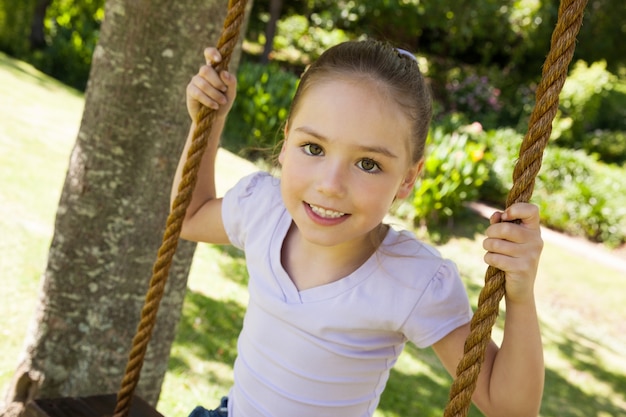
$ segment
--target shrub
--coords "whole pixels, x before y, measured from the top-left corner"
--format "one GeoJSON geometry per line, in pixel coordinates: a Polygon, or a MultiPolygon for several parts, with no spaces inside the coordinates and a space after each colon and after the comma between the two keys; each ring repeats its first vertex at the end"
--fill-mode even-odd
{"type": "MultiPolygon", "coordinates": [[[[537,177],[532,201],[540,207],[541,219],[546,226],[595,241],[601,242],[614,247],[626,242],[626,196],[622,190],[626,190],[626,179],[623,168],[607,165],[599,161],[596,156],[591,156],[580,150],[573,150],[549,145],[544,153],[541,169],[537,177]]],[[[509,129],[501,129],[476,136],[477,140],[481,141],[493,158],[488,179],[480,190],[480,200],[486,200],[499,206],[504,206],[506,196],[512,185],[512,174],[523,136],[509,129]]]]}
{"type": "Polygon", "coordinates": [[[466,76],[460,75],[454,76],[446,85],[446,93],[450,108],[454,112],[459,112],[464,114],[471,120],[478,120],[484,125],[491,125],[495,124],[498,112],[502,109],[502,104],[499,98],[501,91],[493,86],[487,76],[479,76],[475,74],[466,76]]]}
{"type": "Polygon", "coordinates": [[[276,64],[263,65],[255,63],[245,62],[240,65],[237,76],[238,80],[237,92],[238,96],[228,117],[224,132],[224,145],[230,149],[252,158],[258,156],[258,151],[273,147],[284,123],[288,115],[289,108],[298,80],[296,76],[282,69],[276,64]]]}
{"type": "Polygon", "coordinates": [[[519,156],[519,150],[524,136],[509,127],[504,129],[490,130],[475,138],[481,142],[492,156],[488,179],[480,190],[480,199],[502,208],[505,204],[507,195],[513,184],[512,176],[514,167],[519,156]]]}
{"type": "MultiPolygon", "coordinates": [[[[427,156],[425,161],[423,177],[414,190],[413,199],[413,207],[416,221],[428,224],[442,223],[462,213],[464,202],[475,200],[479,194],[479,190],[488,177],[488,170],[484,145],[473,140],[470,132],[461,130],[450,134],[446,133],[444,128],[438,128],[431,131],[428,140],[427,156]]],[[[472,128],[477,128],[481,125],[472,125],[472,128]]]]}
{"type": "Polygon", "coordinates": [[[586,148],[587,152],[598,156],[599,159],[608,163],[614,163],[618,164],[626,162],[626,131],[595,130],[587,135],[586,148]]]}
{"type": "Polygon", "coordinates": [[[626,242],[626,196],[623,192],[626,188],[626,182],[622,170],[599,163],[597,159],[580,151],[552,147],[546,150],[542,169],[537,178],[537,185],[533,199],[540,207],[542,219],[546,225],[573,235],[580,236],[615,247],[626,242]]]}
{"type": "Polygon", "coordinates": [[[332,25],[320,26],[323,22],[320,16],[314,13],[310,16],[311,22],[307,17],[295,15],[286,17],[278,22],[276,37],[274,41],[275,50],[282,50],[289,55],[296,56],[300,54],[315,59],[330,47],[338,43],[348,40],[349,36],[342,30],[337,28],[333,28],[332,25]]]}
{"type": "Polygon", "coordinates": [[[626,130],[626,83],[607,71],[605,61],[596,62],[589,66],[584,61],[577,61],[564,86],[560,96],[559,113],[555,121],[552,137],[557,140],[558,145],[574,149],[582,149],[590,153],[596,153],[601,160],[608,162],[623,162],[626,158],[626,142],[624,138],[626,130]]]}
{"type": "Polygon", "coordinates": [[[41,50],[35,51],[27,58],[31,63],[44,72],[51,75],[65,83],[81,90],[85,88],[89,75],[93,52],[98,41],[101,23],[104,18],[104,0],[96,0],[84,2],[78,2],[65,0],[51,2],[47,10],[45,22],[46,46],[41,50]]]}

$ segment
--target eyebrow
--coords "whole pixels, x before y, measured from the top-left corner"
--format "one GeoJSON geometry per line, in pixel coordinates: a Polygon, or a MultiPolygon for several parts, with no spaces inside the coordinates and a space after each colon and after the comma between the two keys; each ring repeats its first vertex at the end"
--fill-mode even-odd
{"type": "MultiPolygon", "coordinates": [[[[358,145],[357,147],[360,151],[380,154],[392,158],[398,158],[398,156],[396,155],[387,148],[383,146],[376,146],[358,145]]],[[[318,132],[307,126],[303,126],[293,129],[296,131],[302,132],[306,134],[310,135],[314,137],[322,142],[329,142],[329,139],[324,136],[318,132]]]]}

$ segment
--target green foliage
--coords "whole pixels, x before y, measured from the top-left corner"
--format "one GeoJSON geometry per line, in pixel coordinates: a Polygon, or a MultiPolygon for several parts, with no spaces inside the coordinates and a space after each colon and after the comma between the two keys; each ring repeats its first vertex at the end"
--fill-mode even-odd
{"type": "Polygon", "coordinates": [[[542,218],[550,227],[616,247],[626,242],[626,196],[623,192],[626,188],[626,178],[617,168],[599,164],[595,158],[582,152],[554,147],[546,150],[542,170],[537,178],[537,187],[534,199],[541,208],[542,218]]]}
{"type": "Polygon", "coordinates": [[[47,35],[47,48],[43,51],[34,54],[32,60],[41,70],[70,85],[83,90],[88,79],[93,52],[98,41],[100,25],[104,17],[104,0],[84,0],[79,2],[68,0],[53,1],[47,12],[45,27],[47,35]]]}
{"type": "Polygon", "coordinates": [[[282,51],[283,55],[293,61],[303,61],[302,56],[306,57],[305,61],[316,59],[325,50],[334,45],[350,39],[343,30],[334,28],[325,29],[316,25],[303,16],[297,15],[292,15],[278,22],[277,32],[274,42],[275,49],[282,51]]]}
{"type": "Polygon", "coordinates": [[[585,150],[589,153],[598,156],[603,162],[611,163],[624,164],[626,161],[626,130],[620,131],[600,130],[596,130],[586,135],[585,146],[585,150]]]}
{"type": "Polygon", "coordinates": [[[20,57],[27,53],[29,48],[29,40],[32,16],[35,6],[35,0],[0,0],[0,50],[1,50],[11,55],[20,57]]]}
{"type": "Polygon", "coordinates": [[[507,195],[512,186],[513,182],[512,176],[514,167],[518,158],[520,146],[524,136],[511,128],[503,128],[505,129],[489,130],[478,136],[476,138],[484,144],[492,156],[488,179],[480,190],[480,199],[498,206],[503,207],[505,203],[507,195]]]}
{"type": "Polygon", "coordinates": [[[500,90],[494,87],[487,76],[480,76],[474,73],[470,74],[464,74],[459,71],[451,71],[449,74],[449,79],[446,85],[446,99],[449,110],[464,114],[469,120],[478,121],[483,125],[489,127],[496,126],[497,117],[502,107],[502,104],[499,98],[500,94],[500,90]]]}
{"type": "MultiPolygon", "coordinates": [[[[595,241],[603,242],[609,246],[618,246],[626,242],[626,193],[626,179],[623,168],[602,164],[596,157],[591,156],[580,150],[573,150],[549,145],[544,152],[541,170],[537,178],[532,201],[539,205],[543,222],[546,226],[595,241]]],[[[523,136],[510,129],[501,129],[476,136],[477,140],[482,142],[493,156],[493,163],[490,168],[489,179],[480,190],[480,199],[489,201],[503,207],[508,192],[512,185],[512,174],[523,136]]]]}
{"type": "Polygon", "coordinates": [[[238,74],[237,98],[230,113],[224,130],[225,146],[249,157],[257,156],[258,151],[273,147],[283,125],[287,118],[291,101],[297,85],[298,79],[295,75],[283,70],[277,64],[263,65],[244,61],[239,67],[238,74]]]}
{"type": "Polygon", "coordinates": [[[611,71],[615,71],[620,67],[626,66],[626,44],[623,40],[626,36],[626,8],[622,0],[589,0],[587,5],[583,23],[578,38],[576,49],[576,56],[589,62],[606,60],[611,71]]]}
{"type": "Polygon", "coordinates": [[[578,60],[566,81],[560,96],[560,111],[555,123],[552,137],[556,139],[558,145],[576,149],[582,149],[590,153],[598,154],[601,160],[609,162],[623,162],[626,158],[626,81],[621,81],[607,70],[605,61],[596,62],[590,65],[578,60]]]}
{"type": "Polygon", "coordinates": [[[41,49],[31,50],[29,43],[30,31],[35,2],[31,0],[14,4],[14,0],[0,0],[0,38],[0,48],[35,65],[37,68],[69,85],[84,90],[89,74],[92,55],[99,37],[99,30],[104,14],[104,0],[60,0],[52,1],[46,12],[44,23],[45,46],[41,49]]]}
{"type": "Polygon", "coordinates": [[[427,152],[422,179],[414,190],[413,203],[416,221],[432,224],[442,223],[460,214],[465,202],[474,200],[478,197],[480,188],[488,177],[488,165],[484,145],[475,141],[470,131],[474,124],[469,130],[450,133],[446,132],[445,128],[437,127],[429,134],[427,152]]]}

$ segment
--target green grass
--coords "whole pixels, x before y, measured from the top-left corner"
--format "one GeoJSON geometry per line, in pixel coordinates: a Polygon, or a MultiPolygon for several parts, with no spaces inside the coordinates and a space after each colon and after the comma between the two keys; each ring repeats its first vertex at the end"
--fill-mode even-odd
{"type": "MultiPolygon", "coordinates": [[[[26,65],[0,55],[0,267],[2,278],[0,293],[0,390],[9,383],[32,315],[53,229],[54,216],[70,153],[79,125],[83,102],[82,95],[49,79],[26,65]]],[[[626,311],[624,274],[553,244],[546,243],[537,284],[537,300],[542,321],[547,369],[546,389],[541,417],[605,417],[626,416],[626,311]]],[[[245,265],[241,253],[228,247],[200,245],[194,259],[183,314],[174,345],[158,409],[167,417],[184,417],[197,403],[212,407],[228,389],[232,381],[232,363],[236,354],[236,339],[243,317],[247,298],[245,265]]],[[[381,402],[377,417],[442,416],[450,380],[430,350],[420,350],[409,346],[399,360],[381,402]]],[[[450,234],[440,230],[444,242],[439,247],[443,254],[456,261],[464,277],[472,300],[476,300],[485,271],[480,240],[486,223],[481,217],[471,216],[450,234]]],[[[241,172],[229,159],[219,167],[231,184],[241,172]]],[[[501,338],[501,319],[493,334],[496,339],[501,338]]]]}

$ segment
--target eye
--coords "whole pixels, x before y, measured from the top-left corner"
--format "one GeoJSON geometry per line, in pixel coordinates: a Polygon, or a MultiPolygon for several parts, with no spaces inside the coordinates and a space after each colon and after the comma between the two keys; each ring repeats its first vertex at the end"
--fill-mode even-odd
{"type": "Polygon", "coordinates": [[[357,166],[364,171],[368,173],[375,173],[381,171],[379,164],[375,161],[371,159],[367,158],[364,158],[357,162],[357,166]]]}
{"type": "Polygon", "coordinates": [[[307,143],[302,146],[303,151],[308,155],[314,156],[318,156],[323,154],[323,149],[319,145],[311,143],[307,143]]]}

